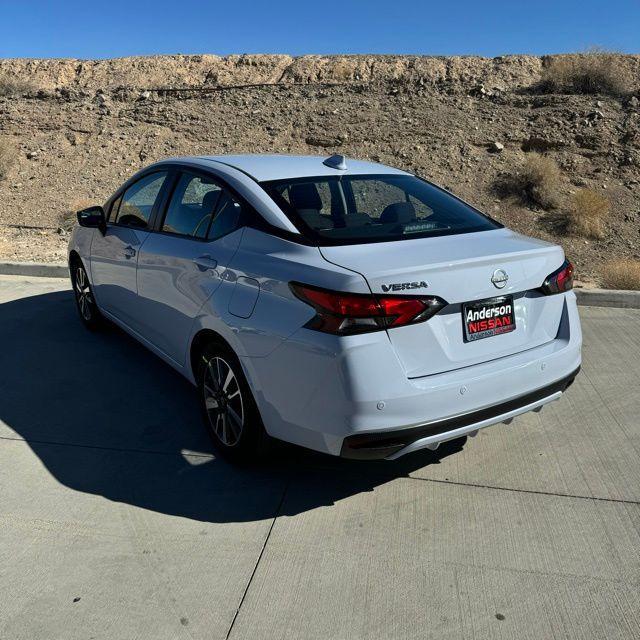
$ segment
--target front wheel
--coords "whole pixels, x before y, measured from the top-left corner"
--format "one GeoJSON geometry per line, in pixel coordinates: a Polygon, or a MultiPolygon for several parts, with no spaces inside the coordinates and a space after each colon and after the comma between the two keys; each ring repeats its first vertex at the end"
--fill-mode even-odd
{"type": "Polygon", "coordinates": [[[72,263],[71,270],[71,279],[77,308],[81,319],[84,325],[91,330],[98,328],[102,322],[102,316],[95,302],[95,300],[86,270],[78,258],[72,263]]]}
{"type": "Polygon", "coordinates": [[[212,342],[204,348],[200,359],[198,375],[198,386],[203,420],[216,449],[228,458],[238,462],[252,461],[261,456],[267,448],[268,440],[259,413],[258,409],[239,361],[233,352],[224,345],[212,342]]]}

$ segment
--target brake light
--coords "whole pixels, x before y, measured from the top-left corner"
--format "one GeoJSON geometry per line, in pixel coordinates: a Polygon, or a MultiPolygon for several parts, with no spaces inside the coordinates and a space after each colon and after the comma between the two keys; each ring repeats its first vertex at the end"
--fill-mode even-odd
{"type": "Polygon", "coordinates": [[[316,316],[307,323],[307,328],[340,335],[346,335],[383,330],[426,321],[448,304],[439,297],[405,296],[393,296],[366,294],[356,294],[332,291],[308,285],[292,282],[289,287],[298,298],[316,310],[316,316]]]}
{"type": "Polygon", "coordinates": [[[561,267],[548,276],[539,290],[546,295],[551,295],[571,290],[573,286],[574,265],[568,260],[565,260],[561,267]]]}

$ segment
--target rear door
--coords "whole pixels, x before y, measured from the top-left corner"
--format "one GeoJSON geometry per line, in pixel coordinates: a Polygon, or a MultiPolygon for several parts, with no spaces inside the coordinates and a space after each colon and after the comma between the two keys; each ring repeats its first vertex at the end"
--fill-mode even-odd
{"type": "Polygon", "coordinates": [[[129,186],[120,197],[115,200],[110,210],[105,234],[95,233],[91,249],[91,270],[94,290],[99,306],[132,328],[137,330],[135,309],[137,302],[136,268],[140,249],[148,238],[151,221],[159,202],[162,189],[168,176],[168,171],[158,171],[147,174],[129,186]]]}
{"type": "Polygon", "coordinates": [[[177,363],[183,364],[193,321],[205,302],[218,288],[241,239],[241,205],[220,183],[207,174],[191,171],[185,171],[177,174],[165,213],[141,249],[138,262],[137,283],[139,298],[139,323],[142,335],[177,363]]]}

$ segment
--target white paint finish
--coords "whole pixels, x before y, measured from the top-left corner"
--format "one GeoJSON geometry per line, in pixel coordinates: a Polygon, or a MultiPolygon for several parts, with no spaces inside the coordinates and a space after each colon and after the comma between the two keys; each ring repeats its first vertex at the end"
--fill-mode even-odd
{"type": "Polygon", "coordinates": [[[362,161],[346,158],[347,170],[338,170],[323,163],[329,156],[304,156],[276,154],[246,154],[242,155],[202,156],[199,160],[216,162],[231,166],[249,174],[256,180],[260,182],[265,181],[313,176],[359,175],[368,174],[385,174],[408,175],[406,172],[374,162],[362,161]]]}
{"type": "Polygon", "coordinates": [[[452,305],[425,323],[411,325],[389,331],[389,337],[403,364],[407,376],[416,377],[435,374],[499,358],[550,342],[556,336],[563,306],[562,296],[543,296],[532,293],[564,260],[562,248],[523,237],[505,229],[493,231],[379,244],[321,248],[322,254],[332,262],[362,273],[374,293],[384,293],[383,284],[423,281],[428,285],[426,289],[407,290],[406,294],[438,296],[452,305]],[[514,295],[516,331],[468,343],[464,343],[460,303],[489,298],[507,294],[514,295]],[[509,277],[506,287],[498,289],[491,282],[492,273],[498,268],[504,269],[509,277]]]}
{"type": "Polygon", "coordinates": [[[238,230],[215,241],[205,241],[166,234],[153,233],[140,251],[137,275],[139,303],[137,307],[139,314],[136,324],[141,328],[141,333],[158,348],[183,366],[187,360],[187,354],[192,327],[205,302],[212,296],[224,280],[233,280],[233,274],[229,270],[229,266],[240,243],[243,231],[238,230]]]}
{"type": "Polygon", "coordinates": [[[133,327],[139,329],[137,322],[140,302],[137,295],[136,271],[140,248],[149,236],[149,232],[132,228],[108,225],[105,236],[96,229],[91,230],[93,236],[90,253],[90,276],[95,297],[98,305],[133,327]]]}
{"type": "Polygon", "coordinates": [[[252,315],[259,297],[260,291],[260,285],[257,280],[243,276],[238,277],[230,300],[228,309],[231,314],[241,318],[247,319],[252,315]]]}

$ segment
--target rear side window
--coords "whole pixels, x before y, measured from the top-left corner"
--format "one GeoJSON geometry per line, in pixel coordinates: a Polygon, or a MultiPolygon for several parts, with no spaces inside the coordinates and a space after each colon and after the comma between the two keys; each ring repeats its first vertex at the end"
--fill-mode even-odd
{"type": "Polygon", "coordinates": [[[208,234],[208,239],[213,240],[217,239],[234,231],[241,226],[242,208],[239,202],[229,193],[225,190],[221,195],[208,234]]]}
{"type": "Polygon", "coordinates": [[[115,216],[115,224],[143,229],[148,227],[149,220],[168,172],[157,172],[148,175],[139,180],[129,187],[122,196],[117,211],[112,208],[111,217],[115,216]]]}
{"type": "Polygon", "coordinates": [[[267,182],[260,184],[279,207],[308,239],[320,245],[366,243],[475,232],[501,228],[499,224],[447,192],[415,176],[386,174],[311,178],[267,182]]]}
{"type": "Polygon", "coordinates": [[[162,231],[199,238],[205,238],[212,218],[218,204],[222,191],[221,187],[213,181],[195,174],[183,173],[180,178],[172,196],[162,227],[162,231]]]}
{"type": "Polygon", "coordinates": [[[195,174],[184,172],[181,176],[171,198],[162,226],[162,231],[197,238],[214,240],[227,234],[237,229],[240,223],[241,206],[229,192],[212,179],[195,174]]]}

